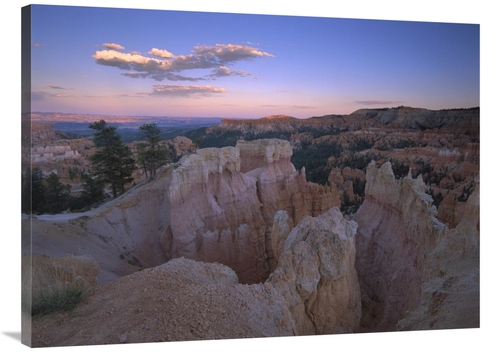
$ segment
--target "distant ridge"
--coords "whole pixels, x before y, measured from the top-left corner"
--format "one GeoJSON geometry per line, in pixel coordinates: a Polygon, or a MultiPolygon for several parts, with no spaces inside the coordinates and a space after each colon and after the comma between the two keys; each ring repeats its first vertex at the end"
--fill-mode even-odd
{"type": "Polygon", "coordinates": [[[271,115],[269,116],[263,117],[263,119],[271,119],[269,120],[276,119],[294,119],[296,118],[288,115],[271,115]]]}
{"type": "Polygon", "coordinates": [[[357,130],[367,128],[383,128],[416,130],[441,129],[466,129],[477,124],[479,116],[479,107],[436,110],[401,106],[392,108],[359,109],[348,115],[340,115],[332,114],[301,119],[286,115],[274,115],[253,119],[240,119],[222,118],[221,123],[214,128],[244,130],[253,129],[260,130],[291,131],[299,127],[317,128],[322,129],[327,128],[339,131],[357,130]]]}

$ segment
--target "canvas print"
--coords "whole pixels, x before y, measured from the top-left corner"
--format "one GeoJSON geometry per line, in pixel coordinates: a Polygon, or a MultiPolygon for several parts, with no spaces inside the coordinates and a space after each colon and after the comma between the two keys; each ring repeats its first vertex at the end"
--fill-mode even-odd
{"type": "Polygon", "coordinates": [[[22,7],[22,325],[22,343],[32,347],[69,346],[322,335],[446,329],[479,328],[479,153],[479,24],[423,22],[65,6],[35,5],[22,7]]]}

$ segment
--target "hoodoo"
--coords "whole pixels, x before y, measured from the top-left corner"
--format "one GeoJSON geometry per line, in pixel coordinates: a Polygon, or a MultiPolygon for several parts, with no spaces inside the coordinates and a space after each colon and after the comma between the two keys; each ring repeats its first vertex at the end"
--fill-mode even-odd
{"type": "Polygon", "coordinates": [[[455,229],[451,229],[436,219],[437,211],[431,196],[425,193],[425,185],[420,177],[413,179],[410,175],[400,180],[395,179],[390,163],[386,163],[378,169],[373,163],[367,170],[366,198],[353,219],[359,224],[356,239],[356,269],[358,273],[362,292],[363,315],[361,324],[363,331],[389,331],[398,329],[439,328],[437,322],[447,321],[441,327],[455,328],[468,327],[479,327],[479,182],[467,203],[467,214],[455,229]]]}
{"type": "Polygon", "coordinates": [[[34,254],[64,255],[68,253],[85,254],[101,257],[100,281],[105,282],[140,269],[159,265],[173,258],[182,257],[201,261],[222,263],[234,269],[243,283],[263,282],[276,265],[270,238],[275,213],[279,210],[288,211],[294,227],[305,215],[316,216],[340,204],[336,189],[307,182],[303,174],[296,170],[290,161],[292,150],[288,141],[271,139],[240,143],[235,147],[201,149],[184,157],[177,163],[160,170],[153,180],[147,180],[120,197],[95,210],[79,214],[43,216],[34,219],[32,249],[34,254]]]}
{"type": "MultiPolygon", "coordinates": [[[[86,303],[79,306],[74,317],[54,334],[46,331],[33,337],[33,345],[42,346],[50,340],[51,345],[79,345],[84,344],[300,335],[356,332],[359,328],[361,313],[360,289],[354,264],[356,223],[345,219],[339,209],[336,189],[307,182],[303,172],[297,171],[290,162],[291,148],[288,142],[277,140],[259,140],[252,142],[241,142],[235,147],[201,149],[157,173],[156,177],[100,208],[86,213],[33,218],[33,253],[60,256],[64,251],[93,256],[101,268],[97,280],[102,282],[86,303]],[[112,314],[100,309],[110,305],[112,314]]],[[[45,324],[52,324],[51,317],[47,317],[45,324]]]]}

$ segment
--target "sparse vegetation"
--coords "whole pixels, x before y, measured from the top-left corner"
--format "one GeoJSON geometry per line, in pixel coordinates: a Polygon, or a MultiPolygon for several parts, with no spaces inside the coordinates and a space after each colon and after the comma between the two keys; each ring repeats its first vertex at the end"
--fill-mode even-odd
{"type": "Polygon", "coordinates": [[[81,258],[69,256],[64,258],[54,259],[46,257],[25,256],[23,259],[23,284],[22,307],[23,311],[33,316],[38,315],[45,315],[55,312],[68,311],[72,310],[88,297],[91,293],[93,289],[93,283],[89,281],[88,277],[97,275],[98,267],[96,263],[86,258],[81,258]]]}
{"type": "Polygon", "coordinates": [[[71,207],[74,198],[69,195],[71,187],[62,183],[56,173],[50,173],[46,178],[40,169],[36,168],[32,170],[28,169],[22,176],[22,212],[28,214],[38,214],[47,213],[54,214],[59,213],[71,207]]]}
{"type": "Polygon", "coordinates": [[[85,291],[84,288],[74,284],[66,283],[60,283],[52,286],[48,286],[41,290],[41,291],[37,296],[33,298],[32,307],[32,315],[45,315],[53,312],[73,310],[83,299],[85,295],[85,291]]]}

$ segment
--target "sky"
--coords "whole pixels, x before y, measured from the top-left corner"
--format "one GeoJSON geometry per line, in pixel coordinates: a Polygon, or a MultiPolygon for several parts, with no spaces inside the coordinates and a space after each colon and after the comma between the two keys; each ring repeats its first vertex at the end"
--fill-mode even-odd
{"type": "Polygon", "coordinates": [[[368,20],[325,17],[223,13],[34,5],[32,11],[31,66],[31,111],[123,115],[228,117],[233,118],[255,118],[282,113],[300,118],[330,114],[347,114],[362,108],[378,108],[404,105],[432,109],[465,108],[479,106],[479,24],[471,24],[385,20],[368,20]]]}

